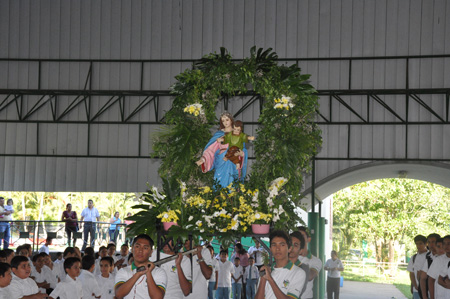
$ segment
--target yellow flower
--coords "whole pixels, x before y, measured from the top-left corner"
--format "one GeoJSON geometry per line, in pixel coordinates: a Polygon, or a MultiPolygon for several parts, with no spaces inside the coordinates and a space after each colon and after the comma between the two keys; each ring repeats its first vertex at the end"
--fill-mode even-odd
{"type": "Polygon", "coordinates": [[[194,114],[196,116],[200,115],[199,114],[199,111],[195,111],[194,114]]]}

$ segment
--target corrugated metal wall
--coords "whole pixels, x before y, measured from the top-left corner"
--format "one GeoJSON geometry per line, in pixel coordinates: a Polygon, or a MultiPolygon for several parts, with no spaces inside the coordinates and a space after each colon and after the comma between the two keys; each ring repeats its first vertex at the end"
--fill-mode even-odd
{"type": "MultiPolygon", "coordinates": [[[[275,0],[225,0],[221,1],[201,0],[156,0],[110,1],[0,0],[0,58],[73,59],[137,59],[197,59],[224,46],[237,58],[247,57],[250,47],[272,47],[281,58],[311,58],[450,54],[450,4],[444,0],[365,0],[325,0],[319,1],[275,0]]],[[[0,112],[0,140],[5,140],[0,146],[0,190],[108,191],[140,191],[146,189],[146,181],[156,182],[157,161],[137,157],[149,151],[149,136],[155,125],[116,124],[121,114],[116,106],[99,116],[100,123],[76,124],[77,120],[87,120],[82,104],[63,119],[69,123],[51,123],[51,109],[44,108],[31,115],[27,122],[18,122],[16,107],[11,105],[0,112]],[[55,158],[55,154],[73,156],[55,158]],[[132,158],[118,158],[114,156],[128,156],[132,158]]],[[[368,89],[405,88],[407,75],[410,88],[448,88],[450,80],[450,58],[434,59],[360,60],[300,61],[304,73],[312,74],[311,82],[319,89],[368,89]]],[[[392,125],[362,126],[322,125],[324,141],[321,157],[362,157],[405,157],[406,126],[392,125]]],[[[90,63],[69,61],[8,61],[0,62],[0,89],[84,89],[90,63]]],[[[144,63],[141,88],[141,64],[137,62],[97,62],[92,64],[93,71],[90,83],[93,90],[166,90],[174,81],[174,76],[189,67],[190,63],[164,61],[144,63]]],[[[446,125],[420,126],[408,126],[408,150],[410,158],[449,158],[450,131],[446,125]]],[[[353,96],[345,99],[356,112],[381,122],[396,121],[392,114],[359,96],[353,96]]],[[[359,121],[356,117],[341,105],[321,98],[321,112],[334,120],[359,121]]],[[[318,166],[317,181],[363,161],[321,161],[318,166]]],[[[422,120],[434,117],[418,105],[411,104],[408,109],[409,120],[422,120]]],[[[382,97],[405,118],[405,96],[390,96],[382,97]]],[[[440,96],[424,96],[424,100],[435,110],[445,114],[445,103],[440,96]]],[[[135,116],[135,121],[155,121],[153,107],[149,106],[135,116]]],[[[27,96],[22,103],[28,111],[39,100],[40,96],[27,96]]],[[[245,120],[256,120],[259,112],[256,106],[242,114],[245,120]]],[[[92,110],[99,109],[110,98],[94,97],[92,110]]],[[[129,97],[125,108],[131,111],[139,99],[129,97]]],[[[230,102],[230,111],[237,111],[244,100],[230,102]]],[[[170,105],[169,99],[159,109],[162,114],[170,105]]],[[[58,101],[70,103],[70,98],[59,97],[58,101]]]]}

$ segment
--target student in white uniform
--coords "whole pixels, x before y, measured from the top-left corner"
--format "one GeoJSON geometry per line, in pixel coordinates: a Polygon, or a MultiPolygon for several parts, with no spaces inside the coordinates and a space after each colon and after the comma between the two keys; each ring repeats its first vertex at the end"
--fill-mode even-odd
{"type": "Polygon", "coordinates": [[[246,284],[246,293],[247,299],[253,299],[255,298],[256,290],[256,286],[258,281],[259,275],[259,271],[256,265],[254,265],[254,258],[250,256],[249,261],[249,265],[246,270],[244,275],[246,284]]]}
{"type": "Polygon", "coordinates": [[[327,272],[327,295],[329,299],[333,298],[337,299],[339,298],[340,284],[340,272],[345,271],[342,262],[338,259],[337,252],[333,250],[331,253],[331,258],[326,261],[324,268],[327,272]]]}
{"type": "Polygon", "coordinates": [[[61,299],[81,299],[83,296],[83,287],[80,280],[78,278],[80,274],[81,268],[81,260],[77,257],[69,257],[64,260],[63,266],[66,276],[63,282],[58,283],[56,287],[50,295],[49,299],[55,299],[59,297],[61,299]]]}
{"type": "Polygon", "coordinates": [[[167,284],[167,276],[164,270],[156,267],[153,263],[149,262],[149,259],[152,253],[154,242],[147,234],[139,234],[133,241],[133,247],[132,245],[134,261],[130,266],[120,269],[116,275],[115,284],[115,289],[116,297],[128,299],[148,299],[149,297],[153,299],[160,299],[164,297],[167,284]]]}
{"type": "Polygon", "coordinates": [[[210,250],[211,254],[211,258],[212,274],[209,280],[208,287],[208,299],[214,299],[215,297],[215,293],[218,287],[218,260],[214,258],[215,254],[214,253],[214,249],[210,244],[206,247],[210,250]]]}
{"type": "Polygon", "coordinates": [[[101,258],[99,266],[101,274],[97,275],[96,278],[97,283],[101,291],[101,299],[111,299],[115,298],[115,294],[114,290],[115,276],[111,273],[113,269],[114,265],[114,259],[108,256],[101,258]]]}
{"type": "MultiPolygon", "coordinates": [[[[161,265],[161,269],[163,269],[166,273],[168,282],[166,292],[164,298],[169,299],[182,299],[187,296],[191,293],[192,286],[191,263],[189,258],[182,256],[180,252],[177,259],[166,263],[161,265]]],[[[163,253],[168,256],[175,256],[173,240],[169,240],[163,247],[163,253]]]]}
{"type": "Polygon", "coordinates": [[[101,296],[101,291],[98,285],[93,272],[95,265],[95,257],[88,255],[84,255],[81,261],[82,268],[80,276],[78,278],[83,286],[83,299],[95,299],[101,296]]]}
{"type": "Polygon", "coordinates": [[[236,273],[235,272],[235,267],[231,261],[228,261],[228,251],[227,249],[221,250],[220,254],[218,280],[219,278],[218,285],[218,289],[216,293],[218,299],[227,299],[230,297],[230,293],[232,285],[231,280],[232,274],[236,273]]]}
{"type": "Polygon", "coordinates": [[[289,260],[289,250],[291,246],[289,235],[283,231],[276,230],[271,233],[269,237],[270,241],[270,249],[276,263],[272,267],[266,266],[261,267],[261,271],[266,271],[261,277],[255,299],[273,299],[294,298],[298,299],[302,290],[303,284],[305,280],[305,272],[289,260]]]}
{"type": "Polygon", "coordinates": [[[7,298],[8,294],[7,293],[7,287],[10,285],[12,278],[11,266],[10,265],[6,263],[0,262],[0,298],[7,298]]]}
{"type": "Polygon", "coordinates": [[[8,296],[5,298],[12,299],[17,299],[22,298],[28,296],[35,296],[32,298],[41,299],[46,298],[48,294],[39,292],[39,289],[35,281],[29,277],[31,273],[31,267],[28,258],[24,256],[16,256],[11,260],[11,265],[13,276],[11,283],[8,287],[8,296]]]}
{"type": "Polygon", "coordinates": [[[235,267],[234,272],[232,275],[232,297],[236,299],[240,299],[241,297],[242,287],[243,283],[244,269],[240,264],[240,259],[239,257],[235,257],[234,262],[235,267]]]}
{"type": "MultiPolygon", "coordinates": [[[[199,246],[197,248],[197,254],[192,257],[193,268],[192,275],[192,293],[185,298],[191,299],[208,298],[208,281],[212,274],[212,266],[211,255],[209,249],[205,247],[199,246]]],[[[185,245],[188,243],[186,241],[185,245]]],[[[190,249],[186,248],[188,250],[190,249]]]]}
{"type": "Polygon", "coordinates": [[[307,227],[302,226],[298,228],[300,233],[302,234],[306,242],[305,248],[301,251],[299,258],[300,262],[309,266],[309,275],[307,278],[307,284],[306,289],[302,295],[302,299],[311,299],[314,297],[313,290],[314,280],[318,275],[322,268],[323,264],[321,260],[315,256],[311,254],[308,249],[308,245],[312,239],[310,235],[309,231],[307,227]]]}
{"type": "Polygon", "coordinates": [[[420,281],[419,279],[418,272],[423,268],[423,264],[427,262],[427,258],[428,252],[426,247],[427,239],[424,235],[418,235],[414,237],[414,242],[417,249],[417,253],[413,255],[408,264],[407,269],[409,272],[411,284],[411,291],[413,295],[413,299],[420,299],[419,292],[419,285],[420,281]]]}

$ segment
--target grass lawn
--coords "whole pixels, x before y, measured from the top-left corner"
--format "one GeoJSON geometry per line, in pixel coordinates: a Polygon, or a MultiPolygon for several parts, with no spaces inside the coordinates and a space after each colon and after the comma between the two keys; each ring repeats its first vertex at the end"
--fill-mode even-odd
{"type": "Polygon", "coordinates": [[[352,281],[356,281],[378,283],[383,283],[392,284],[404,294],[408,299],[412,298],[412,294],[410,292],[410,283],[409,274],[406,270],[400,269],[395,271],[394,275],[389,275],[385,273],[381,270],[374,267],[367,266],[363,268],[361,267],[345,267],[346,271],[342,272],[344,280],[352,281]]]}

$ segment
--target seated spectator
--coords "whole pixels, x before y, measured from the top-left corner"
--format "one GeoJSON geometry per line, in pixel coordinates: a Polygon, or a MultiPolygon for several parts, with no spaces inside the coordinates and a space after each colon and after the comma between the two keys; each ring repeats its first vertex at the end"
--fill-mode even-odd
{"type": "Polygon", "coordinates": [[[35,268],[31,273],[30,277],[32,277],[38,286],[41,293],[47,293],[47,290],[50,289],[50,284],[48,280],[50,280],[51,274],[50,270],[49,268],[44,266],[44,261],[46,255],[48,255],[44,252],[35,255],[32,260],[35,268]]]}
{"type": "Polygon", "coordinates": [[[50,289],[55,289],[56,285],[61,281],[60,277],[65,276],[65,272],[60,272],[60,267],[59,267],[55,264],[52,261],[50,256],[45,254],[46,253],[41,253],[44,257],[44,267],[48,268],[49,272],[49,276],[47,280],[48,281],[50,285],[50,289]]]}
{"type": "Polygon", "coordinates": [[[5,250],[0,250],[0,262],[4,263],[6,262],[6,258],[7,258],[5,250]]]}
{"type": "Polygon", "coordinates": [[[63,264],[66,275],[64,282],[58,283],[56,287],[50,295],[49,299],[58,299],[56,298],[65,299],[81,299],[83,295],[83,286],[78,277],[80,274],[80,269],[81,261],[76,257],[69,257],[65,259],[63,264]]]}
{"type": "Polygon", "coordinates": [[[7,287],[8,291],[8,299],[12,299],[27,298],[26,296],[30,296],[30,298],[42,299],[47,297],[47,294],[39,292],[39,289],[35,281],[30,278],[31,269],[29,261],[27,257],[23,256],[17,256],[12,259],[11,264],[12,271],[14,275],[11,281],[11,284],[7,287]]]}
{"type": "Polygon", "coordinates": [[[80,276],[78,278],[83,286],[83,299],[87,299],[89,298],[94,299],[100,297],[102,293],[98,285],[95,277],[93,273],[95,265],[95,258],[89,255],[85,255],[82,259],[81,264],[82,268],[80,276]]]}
{"type": "MultiPolygon", "coordinates": [[[[99,255],[95,262],[94,275],[96,276],[101,274],[100,262],[102,258],[107,256],[107,250],[105,246],[101,246],[99,249],[98,255],[99,255]]],[[[113,260],[114,262],[114,259],[113,260]]]]}
{"type": "Polygon", "coordinates": [[[11,267],[9,264],[0,262],[0,298],[7,298],[6,287],[8,287],[10,285],[12,278],[11,271],[11,267]]]}
{"type": "Polygon", "coordinates": [[[62,252],[58,252],[56,253],[56,257],[55,261],[52,262],[55,264],[63,263],[64,261],[62,252]]]}
{"type": "Polygon", "coordinates": [[[14,256],[15,256],[15,252],[11,249],[5,249],[4,251],[6,254],[6,263],[11,264],[11,261],[14,256]]]}
{"type": "Polygon", "coordinates": [[[101,274],[96,276],[97,283],[100,288],[101,292],[101,299],[111,299],[115,298],[115,293],[114,288],[115,278],[112,272],[114,268],[114,260],[109,256],[101,258],[100,263],[101,274]]]}

